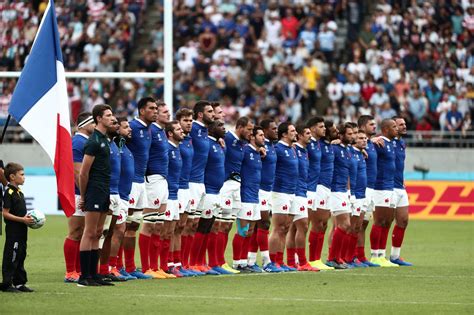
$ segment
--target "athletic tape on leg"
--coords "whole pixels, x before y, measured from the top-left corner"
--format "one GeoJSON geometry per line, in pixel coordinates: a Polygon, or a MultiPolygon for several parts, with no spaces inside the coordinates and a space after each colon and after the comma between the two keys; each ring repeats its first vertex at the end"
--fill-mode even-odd
{"type": "Polygon", "coordinates": [[[239,235],[243,237],[246,237],[249,229],[250,224],[248,222],[243,228],[241,225],[240,219],[237,219],[237,230],[239,235]]]}

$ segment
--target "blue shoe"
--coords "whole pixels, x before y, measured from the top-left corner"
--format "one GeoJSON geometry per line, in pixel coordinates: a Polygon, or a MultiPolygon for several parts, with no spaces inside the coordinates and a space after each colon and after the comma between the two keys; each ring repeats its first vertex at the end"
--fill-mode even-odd
{"type": "Polygon", "coordinates": [[[290,272],[297,271],[297,269],[284,264],[282,264],[281,263],[280,268],[284,270],[284,272],[290,272]]]}
{"type": "Polygon", "coordinates": [[[202,272],[195,269],[189,268],[185,270],[187,270],[187,271],[195,276],[203,276],[206,274],[202,272]]]}
{"type": "Polygon", "coordinates": [[[137,277],[131,275],[127,272],[126,272],[125,268],[121,268],[119,271],[119,272],[127,281],[130,280],[137,280],[137,277]]]}
{"type": "Polygon", "coordinates": [[[368,267],[367,265],[361,262],[356,258],[355,258],[350,262],[348,264],[355,268],[364,268],[368,267]]]}
{"type": "Polygon", "coordinates": [[[234,274],[224,269],[219,266],[214,266],[216,267],[212,267],[211,270],[215,270],[213,271],[217,272],[222,275],[230,275],[234,274]]]}
{"type": "Polygon", "coordinates": [[[255,264],[251,266],[248,266],[249,268],[253,270],[253,272],[258,273],[262,273],[264,272],[262,268],[256,264],[255,264]]]}
{"type": "Polygon", "coordinates": [[[400,266],[413,266],[413,264],[405,261],[401,258],[400,257],[396,259],[390,259],[390,263],[391,262],[400,266]]]}
{"type": "Polygon", "coordinates": [[[132,276],[137,277],[135,278],[140,279],[147,280],[145,279],[150,279],[154,278],[150,275],[146,275],[140,271],[136,270],[134,271],[130,273],[128,273],[132,276]]]}
{"type": "Polygon", "coordinates": [[[220,275],[220,273],[210,268],[204,273],[207,275],[216,275],[214,276],[220,275]]]}
{"type": "Polygon", "coordinates": [[[380,265],[378,264],[373,263],[368,260],[360,262],[364,264],[368,267],[380,267],[380,265]]]}
{"type": "Polygon", "coordinates": [[[284,270],[282,269],[273,262],[271,262],[266,265],[265,265],[263,269],[265,272],[276,273],[284,272],[284,270]]]}
{"type": "Polygon", "coordinates": [[[195,274],[191,271],[182,267],[178,267],[180,272],[182,273],[184,277],[189,277],[198,276],[195,274]]]}
{"type": "Polygon", "coordinates": [[[344,263],[340,263],[335,260],[330,260],[332,261],[327,261],[326,264],[327,266],[332,267],[335,269],[341,269],[341,270],[345,269],[349,269],[349,267],[348,265],[344,263]]]}

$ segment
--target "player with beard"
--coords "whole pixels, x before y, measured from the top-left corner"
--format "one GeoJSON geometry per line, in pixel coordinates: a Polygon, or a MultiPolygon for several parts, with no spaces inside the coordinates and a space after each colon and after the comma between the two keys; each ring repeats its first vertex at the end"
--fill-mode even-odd
{"type": "Polygon", "coordinates": [[[120,272],[125,276],[133,276],[139,279],[150,279],[153,277],[137,270],[135,263],[135,254],[136,234],[142,219],[142,211],[148,204],[145,181],[145,175],[147,168],[151,143],[151,138],[150,125],[157,119],[158,109],[155,99],[151,97],[146,97],[139,100],[138,105],[138,110],[139,116],[132,120],[129,125],[132,130],[131,138],[126,145],[132,153],[134,158],[134,167],[135,173],[133,178],[129,201],[129,212],[127,218],[126,230],[123,242],[125,261],[125,269],[120,272]]]}
{"type": "Polygon", "coordinates": [[[397,125],[398,133],[397,137],[394,138],[392,142],[395,151],[396,159],[396,168],[394,181],[394,193],[395,215],[395,224],[392,235],[392,246],[391,250],[390,261],[401,266],[412,266],[412,264],[403,260],[400,256],[400,252],[406,228],[407,228],[409,217],[409,202],[407,193],[404,184],[404,176],[405,156],[406,145],[402,137],[406,135],[406,123],[403,117],[393,117],[397,125]]]}
{"type": "MultiPolygon", "coordinates": [[[[252,234],[250,241],[248,257],[248,265],[253,268],[261,269],[259,265],[256,262],[259,247],[262,259],[262,267],[267,265],[271,262],[270,259],[268,247],[268,238],[270,226],[271,194],[275,175],[276,163],[276,154],[273,142],[278,141],[278,129],[274,120],[270,119],[265,119],[260,122],[260,125],[263,130],[265,140],[263,149],[264,149],[265,155],[261,158],[262,162],[261,180],[259,189],[260,219],[257,223],[255,229],[252,234]]],[[[275,267],[274,272],[281,272],[282,270],[276,267],[276,265],[270,265],[275,267]]]]}
{"type": "Polygon", "coordinates": [[[326,130],[325,135],[319,141],[321,149],[321,158],[320,173],[317,187],[315,200],[313,204],[316,210],[311,213],[311,230],[309,238],[309,246],[310,252],[309,256],[310,260],[310,265],[321,270],[329,270],[335,268],[325,265],[321,259],[321,255],[328,221],[331,216],[330,205],[331,188],[334,170],[334,146],[330,143],[334,140],[338,139],[338,130],[332,121],[325,121],[324,125],[326,130]]]}
{"type": "Polygon", "coordinates": [[[74,213],[68,220],[68,234],[64,243],[64,254],[66,266],[66,274],[64,278],[64,282],[77,282],[80,275],[80,269],[79,248],[84,226],[84,220],[85,214],[79,207],[80,196],[79,185],[79,173],[84,155],[84,146],[90,136],[94,131],[95,125],[91,112],[83,112],[78,115],[77,122],[77,131],[72,140],[75,186],[75,194],[76,208],[74,213]]]}
{"type": "Polygon", "coordinates": [[[283,262],[283,255],[285,247],[286,236],[295,214],[295,210],[294,206],[298,175],[298,159],[293,145],[296,140],[296,129],[291,123],[285,122],[278,125],[278,135],[279,141],[275,146],[277,157],[275,176],[272,195],[272,222],[273,228],[269,240],[269,246],[271,263],[265,269],[271,270],[272,264],[276,264],[277,266],[285,271],[295,271],[296,269],[285,265],[283,262]]]}
{"type": "Polygon", "coordinates": [[[312,267],[308,262],[306,258],[306,236],[308,229],[308,208],[310,204],[308,197],[308,170],[310,165],[307,147],[312,143],[312,134],[310,128],[303,125],[297,127],[298,140],[296,143],[296,151],[298,158],[298,178],[296,194],[294,206],[296,214],[293,219],[291,226],[286,238],[287,256],[288,266],[295,268],[299,271],[310,271],[317,272],[319,269],[312,267]]]}

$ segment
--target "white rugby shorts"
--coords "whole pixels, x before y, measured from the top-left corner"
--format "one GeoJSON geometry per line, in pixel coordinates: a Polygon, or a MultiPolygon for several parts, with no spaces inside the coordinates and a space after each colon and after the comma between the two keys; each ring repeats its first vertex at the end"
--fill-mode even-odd
{"type": "Polygon", "coordinates": [[[296,196],[293,205],[294,210],[295,214],[293,221],[294,222],[301,219],[308,218],[308,213],[309,201],[311,201],[307,198],[299,196],[296,196]]]}
{"type": "Polygon", "coordinates": [[[377,207],[386,207],[393,208],[395,207],[394,200],[394,191],[392,190],[374,190],[373,198],[374,200],[374,206],[377,207]]]}
{"type": "Polygon", "coordinates": [[[259,193],[260,211],[271,211],[272,209],[272,192],[270,191],[266,191],[261,189],[260,188],[259,193]]]}
{"type": "Polygon", "coordinates": [[[167,203],[166,208],[164,215],[164,221],[174,221],[179,220],[179,201],[177,200],[171,200],[169,199],[167,203]]]}
{"type": "Polygon", "coordinates": [[[203,199],[202,206],[203,207],[198,208],[198,212],[202,213],[201,214],[201,218],[209,219],[213,217],[214,216],[218,216],[220,209],[220,199],[219,195],[213,194],[206,194],[203,199]]]}
{"type": "Polygon", "coordinates": [[[325,186],[323,185],[318,185],[316,191],[315,206],[313,206],[317,209],[330,210],[330,204],[331,190],[325,186]]]}
{"type": "Polygon", "coordinates": [[[240,190],[241,184],[234,180],[230,180],[225,181],[220,191],[221,201],[221,208],[224,210],[241,209],[241,203],[240,190]]]}
{"type": "Polygon", "coordinates": [[[206,195],[204,183],[198,183],[191,182],[189,183],[190,197],[190,213],[194,213],[197,209],[201,209],[202,207],[202,203],[205,195],[206,195]]]}
{"type": "Polygon", "coordinates": [[[180,206],[179,213],[181,214],[185,212],[190,214],[191,197],[190,193],[190,189],[179,189],[178,192],[178,199],[180,206]]]}
{"type": "Polygon", "coordinates": [[[352,213],[352,211],[350,199],[350,192],[331,192],[330,201],[330,205],[331,213],[336,216],[340,214],[351,213],[352,213]]]}
{"type": "Polygon", "coordinates": [[[130,191],[129,202],[129,208],[136,209],[143,209],[147,207],[148,203],[145,183],[140,183],[132,182],[131,193],[130,191]]]}
{"type": "Polygon", "coordinates": [[[246,220],[251,221],[257,221],[261,219],[260,212],[260,207],[259,203],[251,203],[241,202],[242,208],[238,211],[237,216],[238,219],[246,220]]]}
{"type": "Polygon", "coordinates": [[[161,175],[155,174],[157,175],[152,175],[146,176],[146,189],[148,205],[147,208],[152,209],[158,209],[162,205],[167,204],[168,196],[168,184],[166,178],[161,175]]]}
{"type": "Polygon", "coordinates": [[[409,206],[409,202],[408,195],[405,189],[399,189],[395,188],[394,191],[394,197],[393,195],[394,200],[394,204],[396,208],[403,207],[407,207],[409,206]]]}
{"type": "Polygon", "coordinates": [[[114,216],[118,216],[120,214],[121,200],[119,195],[117,194],[113,194],[115,195],[110,195],[110,203],[109,208],[112,212],[113,217],[114,216]]]}
{"type": "Polygon", "coordinates": [[[374,191],[372,188],[368,188],[367,186],[365,194],[366,196],[366,211],[367,213],[371,213],[373,212],[375,208],[374,197],[374,191]]]}
{"type": "Polygon", "coordinates": [[[272,213],[275,214],[280,214],[295,215],[295,208],[293,204],[295,200],[295,195],[293,194],[289,194],[276,192],[272,192],[272,213]]]}

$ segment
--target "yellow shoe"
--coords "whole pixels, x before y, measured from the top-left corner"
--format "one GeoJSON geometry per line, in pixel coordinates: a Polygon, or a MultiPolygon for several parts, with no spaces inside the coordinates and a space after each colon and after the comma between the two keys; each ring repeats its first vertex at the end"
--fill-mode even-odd
{"type": "Polygon", "coordinates": [[[373,264],[377,264],[375,265],[381,266],[381,263],[379,257],[371,257],[370,262],[373,264]]]}
{"type": "Polygon", "coordinates": [[[384,257],[379,257],[378,260],[381,267],[399,267],[399,265],[397,264],[395,264],[389,261],[384,257]]]}
{"type": "Polygon", "coordinates": [[[328,266],[321,261],[323,260],[318,260],[316,261],[312,261],[308,263],[311,265],[311,266],[320,270],[332,270],[335,268],[333,267],[328,266]]]}
{"type": "Polygon", "coordinates": [[[152,276],[153,279],[166,279],[166,277],[157,272],[154,271],[150,269],[148,270],[143,274],[147,275],[152,276]]]}
{"type": "Polygon", "coordinates": [[[238,274],[241,272],[237,270],[236,270],[231,267],[226,263],[222,265],[221,268],[223,268],[225,270],[234,274],[238,274]]]}
{"type": "Polygon", "coordinates": [[[176,275],[170,274],[161,269],[157,271],[156,272],[163,276],[167,279],[173,279],[178,277],[174,276],[176,275]]]}

